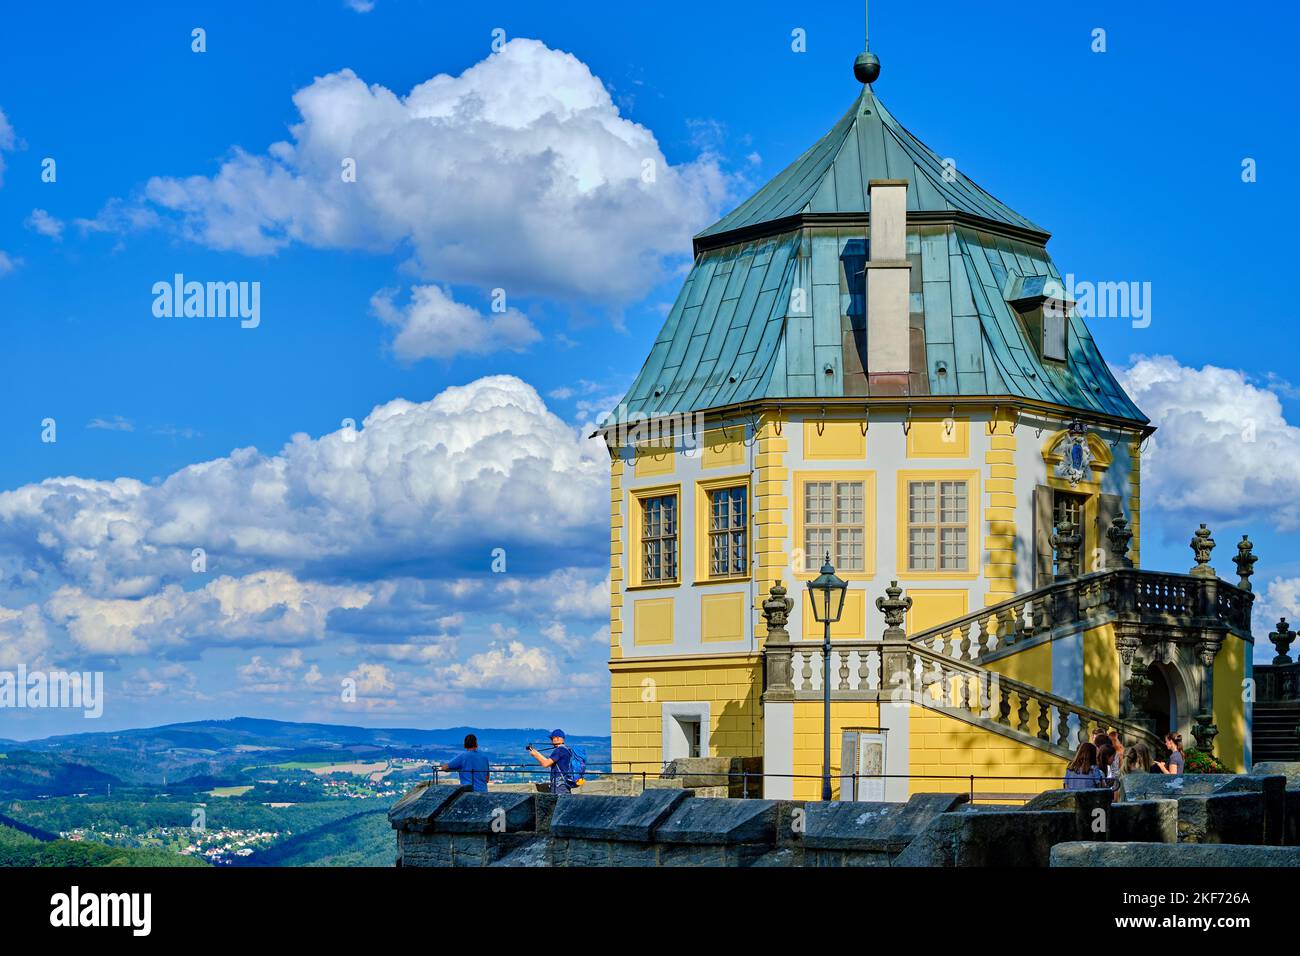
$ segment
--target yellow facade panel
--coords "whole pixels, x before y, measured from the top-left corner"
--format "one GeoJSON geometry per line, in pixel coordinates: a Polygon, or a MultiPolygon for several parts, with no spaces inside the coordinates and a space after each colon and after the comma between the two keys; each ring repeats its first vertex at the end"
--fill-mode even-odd
{"type": "Polygon", "coordinates": [[[907,434],[907,457],[912,458],[967,458],[970,453],[970,424],[967,419],[921,419],[913,420],[907,434]]]}
{"type": "Polygon", "coordinates": [[[672,598],[640,599],[633,602],[633,643],[638,646],[659,645],[672,644],[674,639],[673,630],[674,602],[672,598]]]}
{"type": "Polygon", "coordinates": [[[743,465],[746,460],[745,430],[743,426],[732,426],[724,428],[712,429],[705,432],[701,467],[706,470],[743,465]]]}
{"type": "Polygon", "coordinates": [[[810,422],[804,422],[804,459],[811,460],[860,461],[866,458],[866,437],[859,422],[810,422]]]}

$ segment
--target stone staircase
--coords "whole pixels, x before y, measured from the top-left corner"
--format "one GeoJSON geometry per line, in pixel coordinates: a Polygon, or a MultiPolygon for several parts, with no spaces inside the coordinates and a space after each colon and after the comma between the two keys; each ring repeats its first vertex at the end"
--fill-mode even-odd
{"type": "MultiPolygon", "coordinates": [[[[888,624],[881,641],[835,641],[831,647],[831,700],[906,700],[1067,759],[1098,730],[1118,729],[1126,741],[1144,741],[1158,754],[1164,745],[1146,724],[1099,711],[1003,675],[988,666],[991,659],[1069,633],[1113,623],[1118,641],[1132,652],[1143,646],[1149,634],[1160,633],[1165,640],[1203,641],[1206,633],[1250,635],[1251,593],[1214,577],[1153,572],[1121,567],[1067,578],[907,636],[901,628],[907,603],[895,583],[878,604],[888,624]]],[[[764,700],[822,700],[823,646],[809,641],[792,641],[781,625],[770,628],[764,650],[767,676],[764,700]]]]}
{"type": "MultiPolygon", "coordinates": [[[[1145,727],[1070,701],[1000,674],[980,664],[906,640],[834,642],[831,653],[831,700],[881,700],[908,701],[1058,756],[1071,757],[1079,743],[1091,738],[1096,731],[1115,727],[1129,739],[1159,743],[1145,727]]],[[[779,644],[769,641],[765,648],[768,678],[765,700],[822,700],[823,651],[821,645],[805,642],[779,644]]]]}
{"type": "Polygon", "coordinates": [[[1300,728],[1300,702],[1279,703],[1256,701],[1254,707],[1252,737],[1252,759],[1254,763],[1269,761],[1300,762],[1300,737],[1297,733],[1300,728]]]}

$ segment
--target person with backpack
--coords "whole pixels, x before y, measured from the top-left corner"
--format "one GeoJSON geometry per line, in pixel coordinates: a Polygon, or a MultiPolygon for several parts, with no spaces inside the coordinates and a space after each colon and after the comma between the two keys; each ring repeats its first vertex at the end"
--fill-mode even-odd
{"type": "Polygon", "coordinates": [[[564,730],[556,729],[551,732],[550,737],[553,748],[549,757],[543,755],[529,743],[527,750],[543,767],[550,769],[550,793],[555,794],[569,794],[583,782],[582,778],[586,763],[585,751],[566,746],[564,730]]]}

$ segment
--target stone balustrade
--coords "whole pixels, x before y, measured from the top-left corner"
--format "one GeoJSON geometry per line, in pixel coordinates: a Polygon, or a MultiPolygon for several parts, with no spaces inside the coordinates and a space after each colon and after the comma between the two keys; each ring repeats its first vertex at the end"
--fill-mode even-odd
{"type": "MultiPolygon", "coordinates": [[[[1089,739],[1099,730],[1119,729],[1126,739],[1146,741],[1154,747],[1160,743],[1147,728],[1083,706],[987,669],[952,652],[948,643],[937,649],[909,640],[834,642],[831,651],[831,700],[903,700],[944,713],[1061,756],[1072,756],[1078,743],[1089,739]]],[[[808,642],[769,643],[765,647],[768,680],[763,700],[822,700],[822,647],[808,642]]]]}
{"type": "Polygon", "coordinates": [[[1217,578],[1125,568],[1114,568],[1059,581],[910,635],[911,641],[958,660],[980,661],[997,651],[1004,651],[1062,628],[1092,627],[1112,622],[1136,628],[1173,627],[1196,631],[1206,628],[1250,636],[1252,593],[1217,578]]]}

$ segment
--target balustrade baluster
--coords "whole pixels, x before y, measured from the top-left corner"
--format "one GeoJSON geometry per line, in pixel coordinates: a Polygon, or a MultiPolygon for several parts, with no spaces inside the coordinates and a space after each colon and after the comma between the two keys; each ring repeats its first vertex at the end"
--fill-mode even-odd
{"type": "MultiPolygon", "coordinates": [[[[1071,712],[1058,707],[1058,718],[1057,745],[1065,748],[1069,748],[1070,720],[1071,712]]],[[[1082,715],[1078,715],[1080,722],[1083,721],[1082,715]]]]}
{"type": "Polygon", "coordinates": [[[1050,719],[1047,703],[1040,697],[1036,701],[1038,709],[1038,716],[1037,721],[1038,731],[1036,735],[1039,739],[1045,740],[1049,740],[1049,736],[1048,731],[1050,719]]]}
{"type": "Polygon", "coordinates": [[[1005,726],[1010,726],[1010,721],[1011,706],[1010,697],[1010,690],[999,685],[998,692],[998,712],[995,719],[999,723],[1005,726]]]}
{"type": "Polygon", "coordinates": [[[1029,698],[1021,691],[1017,691],[1018,704],[1017,719],[1014,729],[1027,733],[1029,729],[1029,698]]]}
{"type": "MultiPolygon", "coordinates": [[[[982,658],[982,656],[994,648],[990,641],[991,635],[988,626],[988,618],[982,615],[978,620],[977,652],[976,659],[982,658]]],[[[998,641],[996,646],[1001,646],[1001,642],[998,641]]]]}
{"type": "Polygon", "coordinates": [[[811,690],[813,673],[811,663],[811,652],[800,652],[803,662],[801,673],[802,679],[801,690],[811,690]]]}
{"type": "Polygon", "coordinates": [[[838,690],[849,690],[849,670],[848,659],[849,651],[845,650],[835,650],[839,660],[839,665],[838,669],[839,681],[838,690]]]}

